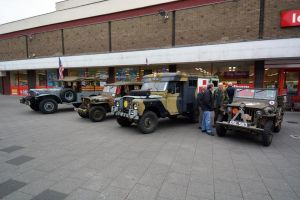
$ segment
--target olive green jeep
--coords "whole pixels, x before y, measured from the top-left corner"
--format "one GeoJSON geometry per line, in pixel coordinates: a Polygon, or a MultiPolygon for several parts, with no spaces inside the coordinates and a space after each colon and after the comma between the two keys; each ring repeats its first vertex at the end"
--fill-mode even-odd
{"type": "Polygon", "coordinates": [[[105,85],[101,95],[96,96],[92,96],[83,98],[82,103],[79,107],[80,108],[75,108],[75,109],[82,118],[88,118],[92,121],[94,122],[98,122],[102,121],[106,118],[106,114],[110,112],[111,112],[111,108],[114,104],[114,100],[127,94],[132,90],[136,90],[141,88],[142,84],[141,82],[116,82],[118,83],[114,83],[105,85]]]}
{"type": "Polygon", "coordinates": [[[145,134],[154,132],[158,125],[158,119],[168,117],[172,119],[176,118],[179,114],[188,117],[192,122],[196,122],[198,118],[197,116],[196,101],[196,93],[198,76],[183,74],[185,73],[158,73],[144,76],[143,79],[143,85],[141,90],[137,90],[131,91],[130,95],[125,96],[115,101],[115,105],[112,109],[115,115],[118,123],[122,126],[129,126],[133,123],[136,123],[140,131],[145,134]]]}
{"type": "Polygon", "coordinates": [[[258,135],[261,135],[262,139],[262,143],[264,146],[268,146],[271,144],[274,132],[279,132],[281,129],[281,125],[283,120],[285,105],[285,97],[277,95],[277,89],[243,89],[237,88],[235,92],[234,98],[232,103],[225,106],[225,112],[219,115],[217,119],[216,129],[217,135],[221,137],[225,136],[228,130],[236,130],[240,132],[247,132],[258,135]]]}

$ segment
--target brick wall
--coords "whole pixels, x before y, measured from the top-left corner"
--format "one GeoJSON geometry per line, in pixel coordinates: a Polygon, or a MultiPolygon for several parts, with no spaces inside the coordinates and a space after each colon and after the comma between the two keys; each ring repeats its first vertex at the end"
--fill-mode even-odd
{"type": "Polygon", "coordinates": [[[8,60],[24,59],[27,57],[26,48],[26,37],[24,36],[21,37],[13,38],[12,39],[0,40],[0,59],[1,61],[8,60]]]}
{"type": "Polygon", "coordinates": [[[77,27],[66,29],[64,29],[64,40],[65,54],[68,55],[84,53],[105,52],[109,52],[109,38],[108,23],[104,23],[100,24],[90,25],[85,26],[77,27]]]}
{"type": "Polygon", "coordinates": [[[300,0],[286,0],[282,1],[266,0],[265,7],[265,11],[264,32],[264,38],[270,39],[271,38],[283,38],[300,37],[300,27],[293,27],[281,28],[280,25],[280,12],[283,10],[289,10],[300,9],[300,0]]]}
{"type": "Polygon", "coordinates": [[[260,7],[259,0],[242,0],[240,1],[235,1],[200,7],[178,11],[176,13],[176,45],[201,44],[223,42],[235,41],[254,40],[258,38],[259,26],[259,19],[260,7]]]}
{"type": "Polygon", "coordinates": [[[62,37],[61,30],[56,30],[56,31],[40,33],[34,34],[30,36],[32,37],[28,37],[28,49],[29,57],[35,57],[54,56],[58,56],[62,55],[62,37]]]}
{"type": "Polygon", "coordinates": [[[130,50],[134,49],[157,48],[171,46],[172,42],[172,17],[173,16],[169,15],[169,19],[165,22],[163,21],[163,17],[158,15],[151,15],[147,16],[133,18],[117,21],[112,22],[111,26],[112,50],[115,51],[130,50]]]}

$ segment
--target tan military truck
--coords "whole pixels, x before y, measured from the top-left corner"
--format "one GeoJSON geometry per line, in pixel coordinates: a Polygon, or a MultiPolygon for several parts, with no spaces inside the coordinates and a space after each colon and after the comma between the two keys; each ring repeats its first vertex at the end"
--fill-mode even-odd
{"type": "Polygon", "coordinates": [[[112,109],[115,115],[118,123],[122,126],[129,126],[133,123],[136,123],[140,131],[145,134],[154,132],[158,125],[158,119],[168,117],[173,119],[180,115],[188,117],[193,122],[197,121],[196,95],[198,76],[194,75],[188,75],[184,73],[158,73],[144,76],[143,81],[144,82],[141,90],[133,91],[128,95],[116,100],[113,108],[112,109]]]}
{"type": "Polygon", "coordinates": [[[280,131],[283,120],[286,98],[283,96],[278,96],[276,89],[255,89],[237,88],[234,95],[233,102],[230,104],[226,105],[226,112],[218,116],[217,124],[216,127],[217,135],[221,137],[226,135],[227,131],[231,130],[235,130],[240,132],[249,133],[255,134],[261,136],[263,145],[268,146],[271,144],[274,133],[280,131]]]}
{"type": "Polygon", "coordinates": [[[106,118],[106,114],[111,112],[111,108],[114,104],[114,100],[127,94],[132,90],[136,90],[141,88],[142,84],[141,82],[116,82],[118,83],[114,83],[105,85],[101,95],[88,97],[83,98],[82,104],[77,108],[75,109],[82,118],[88,118],[92,121],[94,122],[98,122],[102,121],[106,118]]]}

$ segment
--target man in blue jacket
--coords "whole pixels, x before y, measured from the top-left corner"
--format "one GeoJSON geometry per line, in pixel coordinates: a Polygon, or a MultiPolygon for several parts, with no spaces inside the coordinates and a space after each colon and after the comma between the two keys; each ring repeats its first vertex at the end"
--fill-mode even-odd
{"type": "Polygon", "coordinates": [[[206,132],[209,135],[214,136],[213,132],[212,131],[212,125],[211,114],[213,110],[213,86],[214,88],[213,84],[209,84],[204,94],[203,99],[202,107],[203,113],[202,128],[202,132],[206,132]]]}

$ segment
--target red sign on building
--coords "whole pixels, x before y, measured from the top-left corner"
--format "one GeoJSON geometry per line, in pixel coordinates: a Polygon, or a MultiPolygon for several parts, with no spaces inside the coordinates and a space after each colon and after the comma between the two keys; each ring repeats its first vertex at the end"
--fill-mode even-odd
{"type": "Polygon", "coordinates": [[[281,27],[299,26],[300,26],[300,10],[290,10],[288,11],[282,11],[281,14],[281,27]]]}

